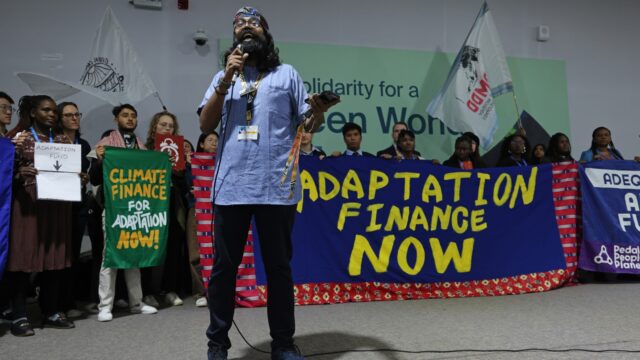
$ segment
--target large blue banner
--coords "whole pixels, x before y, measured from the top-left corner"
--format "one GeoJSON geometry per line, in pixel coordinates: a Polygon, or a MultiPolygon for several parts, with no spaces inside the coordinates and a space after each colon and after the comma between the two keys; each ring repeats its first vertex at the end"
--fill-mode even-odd
{"type": "Polygon", "coordinates": [[[0,137],[0,280],[3,276],[8,254],[8,240],[10,228],[12,183],[13,173],[14,151],[14,146],[8,139],[0,137]]]}
{"type": "MultiPolygon", "coordinates": [[[[328,282],[345,283],[370,282],[397,283],[423,283],[493,279],[566,268],[557,227],[551,187],[551,166],[482,169],[471,171],[462,171],[421,161],[392,161],[375,158],[353,157],[328,158],[323,160],[306,157],[301,160],[301,180],[303,198],[299,205],[293,233],[294,258],[292,262],[295,284],[328,282]]],[[[266,283],[261,258],[256,250],[256,272],[259,286],[266,283]]]]}
{"type": "Polygon", "coordinates": [[[640,274],[640,164],[633,161],[600,161],[586,164],[580,170],[580,174],[582,193],[583,225],[583,243],[580,251],[579,262],[579,267],[585,270],[618,273],[629,273],[640,274]]]}

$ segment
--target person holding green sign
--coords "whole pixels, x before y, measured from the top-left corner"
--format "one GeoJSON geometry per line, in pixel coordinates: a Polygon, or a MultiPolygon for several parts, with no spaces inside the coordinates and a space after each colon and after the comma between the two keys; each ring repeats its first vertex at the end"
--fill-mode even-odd
{"type": "Polygon", "coordinates": [[[302,79],[292,66],[281,63],[265,18],[253,7],[242,7],[235,15],[233,22],[233,45],[224,55],[224,69],[216,74],[199,108],[201,130],[206,133],[211,132],[222,122],[216,179],[213,185],[213,194],[215,218],[215,260],[208,291],[210,315],[210,324],[207,331],[208,343],[208,358],[218,360],[227,359],[227,352],[231,345],[228,335],[233,320],[236,277],[238,266],[241,261],[251,219],[254,218],[268,282],[268,314],[271,337],[271,359],[304,359],[292,340],[295,329],[293,287],[290,263],[292,252],[291,236],[296,205],[300,198],[300,188],[296,166],[303,129],[313,133],[324,121],[324,113],[338,101],[324,103],[317,94],[308,97],[302,79]]]}
{"type": "MultiPolygon", "coordinates": [[[[93,186],[102,185],[102,164],[107,146],[131,149],[146,149],[141,139],[136,136],[134,132],[137,127],[137,110],[129,103],[114,107],[112,112],[118,128],[99,141],[96,146],[96,152],[97,160],[91,170],[91,178],[93,186]]],[[[99,295],[100,301],[99,306],[98,321],[109,321],[113,319],[112,311],[115,293],[117,269],[110,267],[104,267],[104,258],[99,277],[99,295]]],[[[142,302],[142,292],[140,276],[140,271],[137,267],[124,270],[128,291],[130,311],[134,313],[151,314],[157,313],[157,309],[142,302]]],[[[105,231],[105,248],[107,242],[105,231]]],[[[103,192],[97,196],[102,196],[103,192]]]]}

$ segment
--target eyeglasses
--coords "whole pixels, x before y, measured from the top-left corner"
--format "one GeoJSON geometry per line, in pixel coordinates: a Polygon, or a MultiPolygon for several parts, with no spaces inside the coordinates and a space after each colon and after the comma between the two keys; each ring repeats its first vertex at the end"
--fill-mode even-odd
{"type": "Polygon", "coordinates": [[[0,105],[0,112],[5,113],[7,113],[11,114],[17,110],[13,107],[9,105],[0,105]]]}
{"type": "Polygon", "coordinates": [[[174,129],[175,127],[173,123],[158,123],[157,126],[160,127],[166,128],[169,129],[174,129]]]}
{"type": "Polygon", "coordinates": [[[77,113],[66,113],[62,114],[63,117],[69,119],[75,117],[79,119],[81,119],[83,114],[81,113],[75,112],[77,113]]]}
{"type": "Polygon", "coordinates": [[[246,17],[244,18],[237,18],[234,23],[234,28],[240,28],[248,25],[249,26],[254,28],[258,28],[261,27],[261,22],[259,18],[257,17],[246,17]]]}

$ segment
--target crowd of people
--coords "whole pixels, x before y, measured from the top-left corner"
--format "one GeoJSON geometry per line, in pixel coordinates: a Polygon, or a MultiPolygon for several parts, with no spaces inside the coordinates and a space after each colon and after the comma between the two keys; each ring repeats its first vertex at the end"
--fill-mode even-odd
{"type": "MultiPolygon", "coordinates": [[[[569,138],[563,133],[557,133],[551,136],[548,144],[536,144],[532,149],[523,128],[517,131],[505,137],[502,141],[498,161],[494,164],[486,164],[481,157],[479,149],[480,145],[479,137],[471,132],[466,132],[456,138],[454,151],[450,157],[442,162],[444,166],[468,170],[488,167],[533,166],[545,163],[552,163],[568,161],[575,161],[571,154],[572,150],[569,138]]],[[[375,156],[390,160],[425,160],[420,152],[415,149],[416,137],[405,122],[398,122],[393,126],[391,134],[393,141],[389,147],[379,151],[375,156]]],[[[592,133],[592,140],[590,148],[582,152],[579,161],[586,162],[597,160],[624,160],[622,154],[616,149],[612,140],[610,130],[605,127],[599,127],[592,133]]],[[[346,150],[332,152],[330,157],[349,156],[356,156],[375,157],[372,153],[365,151],[361,148],[362,138],[362,129],[358,124],[348,123],[343,126],[342,132],[346,150]]],[[[312,133],[303,136],[303,149],[300,154],[314,156],[322,159],[328,157],[323,150],[312,145],[312,133]]],[[[430,159],[433,164],[441,164],[437,159],[430,159]]],[[[635,156],[634,161],[640,161],[640,156],[635,156]]]]}
{"type": "MultiPolygon", "coordinates": [[[[178,135],[179,127],[176,116],[166,111],[153,115],[146,142],[137,136],[138,114],[134,106],[127,104],[114,107],[113,112],[115,129],[106,131],[93,149],[83,137],[79,127],[83,115],[75,103],[65,102],[56,105],[55,100],[45,95],[23,96],[18,103],[18,124],[8,131],[14,111],[14,100],[6,93],[0,91],[0,130],[3,136],[11,139],[15,146],[12,208],[8,258],[5,275],[0,284],[0,318],[11,323],[11,333],[17,336],[29,336],[35,334],[27,313],[28,297],[37,298],[43,316],[42,325],[62,329],[74,328],[73,320],[95,312],[99,321],[111,321],[113,305],[128,308],[131,313],[154,314],[162,301],[171,306],[182,305],[182,296],[193,296],[200,307],[207,306],[204,287],[198,268],[199,257],[195,229],[194,200],[191,185],[190,157],[195,150],[189,140],[185,141],[186,170],[172,172],[170,223],[166,258],[163,266],[152,268],[119,270],[101,266],[104,246],[103,223],[102,160],[107,146],[135,149],[154,149],[155,134],[178,135]],[[34,147],[38,141],[81,145],[81,165],[82,202],[71,202],[37,200],[35,178],[37,171],[34,167],[34,147]],[[85,232],[90,236],[93,271],[90,283],[81,282],[80,253],[85,232]],[[76,297],[80,286],[90,287],[88,305],[80,307],[76,297]],[[123,276],[127,292],[116,286],[119,271],[123,276]]],[[[218,136],[216,131],[200,135],[197,145],[197,152],[216,154],[218,136]]]]}
{"type": "MultiPolygon", "coordinates": [[[[115,129],[106,131],[93,149],[80,133],[81,112],[76,104],[68,102],[57,103],[46,95],[21,97],[18,107],[19,122],[13,129],[8,130],[14,110],[14,101],[7,93],[0,92],[0,132],[14,142],[16,148],[9,255],[6,275],[3,281],[0,314],[3,319],[12,321],[11,332],[17,336],[27,336],[35,334],[27,315],[27,299],[37,287],[37,296],[43,316],[43,325],[66,329],[75,327],[72,319],[95,312],[99,321],[111,321],[113,306],[128,307],[131,313],[154,314],[162,301],[170,306],[182,305],[184,295],[195,297],[197,306],[207,306],[204,284],[197,270],[199,259],[195,229],[194,197],[191,187],[190,157],[193,151],[216,154],[219,136],[215,131],[200,134],[195,147],[186,139],[185,143],[186,170],[173,172],[171,177],[170,218],[167,255],[163,266],[143,269],[126,269],[122,271],[127,292],[117,290],[118,269],[101,267],[104,246],[102,196],[102,161],[105,145],[135,149],[155,149],[156,134],[179,135],[179,124],[175,114],[165,111],[153,115],[145,141],[135,134],[138,123],[138,113],[134,106],[127,104],[114,107],[113,112],[115,129]],[[82,201],[70,203],[55,201],[36,200],[35,188],[34,145],[38,142],[80,144],[82,151],[82,201]],[[94,272],[91,301],[81,310],[75,298],[81,245],[86,230],[91,241],[94,272]]],[[[548,144],[538,144],[531,148],[523,131],[505,137],[496,166],[530,166],[550,162],[574,161],[568,136],[562,133],[553,134],[548,144]]],[[[404,122],[393,125],[392,145],[374,154],[361,150],[362,130],[356,123],[347,123],[342,130],[346,150],[333,152],[329,157],[348,156],[378,157],[389,160],[424,160],[421,153],[415,150],[415,135],[404,122]]],[[[472,133],[466,133],[456,139],[454,153],[441,163],[445,166],[467,170],[487,167],[479,154],[479,138],[472,133]]],[[[593,133],[591,147],[580,154],[580,161],[625,159],[612,143],[610,130],[600,126],[593,133]]],[[[326,152],[312,144],[313,133],[305,132],[302,137],[300,155],[327,158],[326,152]]]]}
{"type": "MultiPolygon", "coordinates": [[[[375,155],[362,149],[362,128],[356,123],[346,123],[341,131],[346,149],[329,154],[313,144],[313,134],[324,121],[324,113],[338,102],[325,103],[317,94],[307,95],[300,77],[292,66],[280,63],[266,19],[255,8],[243,7],[234,15],[234,45],[224,54],[224,69],[216,74],[198,110],[202,132],[195,146],[185,140],[186,169],[172,172],[167,246],[164,263],[158,267],[120,270],[102,265],[105,243],[102,163],[106,146],[154,151],[157,135],[179,135],[179,122],[174,114],[164,111],[152,116],[145,140],[137,136],[138,112],[134,106],[125,103],[112,109],[114,128],[103,133],[93,148],[83,138],[80,129],[82,114],[77,104],[69,102],[57,103],[47,95],[23,96],[18,103],[18,124],[9,130],[15,103],[8,94],[0,91],[0,135],[10,139],[15,147],[12,205],[8,260],[4,277],[0,282],[0,318],[11,323],[11,333],[16,336],[32,336],[34,332],[27,309],[28,298],[37,296],[44,326],[62,329],[75,328],[74,320],[93,312],[101,322],[112,321],[114,305],[135,314],[156,314],[160,305],[181,306],[185,296],[193,296],[197,306],[209,306],[211,322],[207,331],[209,359],[226,359],[230,343],[228,335],[233,316],[236,275],[252,217],[259,235],[268,283],[268,309],[273,359],[303,359],[294,343],[293,286],[290,264],[292,255],[291,234],[300,188],[279,186],[280,178],[293,161],[287,152],[293,142],[292,154],[298,147],[300,156],[314,156],[319,158],[351,156],[378,157],[387,161],[426,161],[440,165],[438,159],[429,159],[416,150],[416,136],[403,121],[392,127],[392,144],[375,155]],[[33,147],[40,142],[79,144],[82,150],[82,202],[37,200],[33,147]],[[212,271],[216,283],[206,291],[198,270],[199,260],[190,159],[194,151],[208,153],[218,161],[212,189],[214,197],[216,259],[212,271]],[[87,283],[79,281],[81,243],[86,232],[91,240],[92,271],[88,305],[81,307],[75,295],[87,283]],[[219,136],[215,130],[223,117],[232,132],[219,136]],[[224,107],[232,99],[245,107],[224,107]],[[278,91],[261,91],[267,86],[276,86],[278,91]],[[242,89],[232,86],[237,76],[242,89]]],[[[497,164],[486,164],[481,158],[479,137],[472,133],[464,133],[456,139],[453,154],[442,162],[443,166],[466,170],[497,166],[533,166],[544,163],[574,161],[568,136],[561,133],[554,134],[548,144],[530,145],[524,130],[520,129],[503,140],[497,164]]],[[[624,159],[614,145],[608,128],[600,127],[593,131],[591,147],[581,154],[580,162],[624,159]]]]}

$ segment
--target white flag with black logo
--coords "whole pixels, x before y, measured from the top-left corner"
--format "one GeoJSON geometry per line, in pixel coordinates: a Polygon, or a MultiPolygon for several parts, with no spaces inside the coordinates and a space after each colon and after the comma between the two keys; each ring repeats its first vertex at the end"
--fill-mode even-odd
{"type": "Polygon", "coordinates": [[[135,103],[158,91],[142,66],[134,49],[111,9],[108,7],[95,36],[91,54],[80,80],[83,89],[97,96],[114,105],[125,103],[135,103]]]}
{"type": "Polygon", "coordinates": [[[114,105],[126,103],[136,103],[157,92],[155,85],[142,66],[134,49],[111,9],[109,6],[103,17],[94,39],[91,54],[77,81],[68,81],[56,79],[46,75],[27,72],[16,73],[35,93],[42,93],[52,96],[56,101],[80,91],[84,91],[100,98],[114,105]]]}
{"type": "Polygon", "coordinates": [[[500,40],[486,1],[482,6],[468,35],[451,68],[444,86],[427,107],[427,111],[430,116],[442,120],[450,129],[461,132],[471,131],[481,139],[481,146],[486,149],[491,145],[498,124],[497,115],[493,98],[513,90],[511,76],[500,40]]]}

